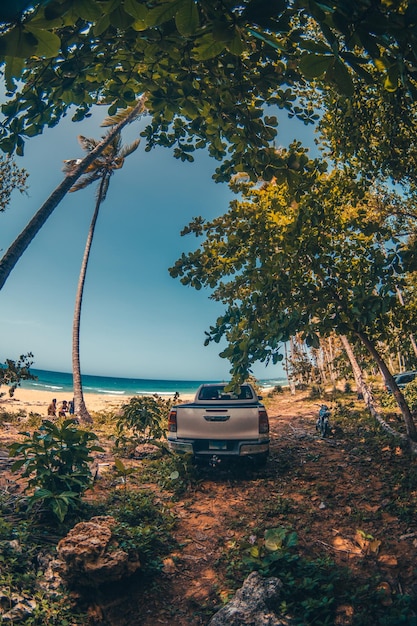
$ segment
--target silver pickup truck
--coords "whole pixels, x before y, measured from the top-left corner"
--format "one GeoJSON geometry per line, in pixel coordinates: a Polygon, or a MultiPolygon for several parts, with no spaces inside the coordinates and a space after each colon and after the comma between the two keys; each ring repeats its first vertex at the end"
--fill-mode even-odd
{"type": "Polygon", "coordinates": [[[197,391],[193,402],[181,404],[173,407],[168,416],[168,446],[173,452],[190,453],[198,460],[204,459],[209,460],[213,459],[220,460],[225,457],[253,457],[259,465],[266,462],[269,452],[269,422],[267,412],[255,390],[249,383],[241,385],[237,393],[227,391],[227,383],[202,384],[197,391]]]}

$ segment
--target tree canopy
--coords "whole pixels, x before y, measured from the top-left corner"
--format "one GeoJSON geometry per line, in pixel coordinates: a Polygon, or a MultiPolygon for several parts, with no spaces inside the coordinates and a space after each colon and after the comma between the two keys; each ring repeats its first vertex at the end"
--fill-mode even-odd
{"type": "Polygon", "coordinates": [[[4,157],[0,157],[0,212],[5,211],[9,204],[13,191],[17,189],[21,193],[25,192],[27,188],[26,182],[27,184],[28,173],[23,169],[18,167],[15,161],[14,161],[8,156],[4,157]]]}
{"type": "Polygon", "coordinates": [[[293,86],[319,78],[348,95],[353,93],[352,72],[368,83],[377,82],[392,91],[403,85],[412,98],[416,98],[416,8],[413,2],[393,2],[336,0],[327,2],[275,0],[214,1],[210,0],[52,0],[48,2],[33,2],[11,18],[5,15],[0,40],[0,52],[9,100],[2,108],[4,119],[1,129],[0,146],[4,151],[22,153],[25,139],[41,132],[45,126],[53,126],[70,110],[76,121],[89,114],[92,105],[99,103],[109,105],[109,115],[132,104],[138,95],[146,93],[148,110],[152,118],[144,133],[149,150],[155,145],[172,146],[178,159],[191,160],[194,149],[206,147],[221,164],[216,173],[216,180],[228,180],[233,173],[246,170],[255,179],[261,177],[269,181],[273,176],[300,175],[312,163],[300,161],[298,151],[278,152],[274,148],[277,132],[276,108],[282,108],[309,124],[317,118],[311,106],[303,108],[296,102],[293,86]]]}
{"type": "Polygon", "coordinates": [[[416,190],[417,152],[417,102],[413,100],[403,87],[399,88],[394,92],[389,92],[378,84],[368,85],[355,79],[354,95],[348,98],[344,95],[328,89],[319,93],[310,91],[311,99],[315,99],[323,114],[318,125],[323,145],[327,147],[327,156],[333,160],[355,169],[359,175],[370,180],[379,179],[389,179],[393,182],[401,185],[408,193],[416,190]]]}
{"type": "MultiPolygon", "coordinates": [[[[37,377],[31,374],[30,369],[32,362],[33,354],[29,352],[27,354],[21,355],[16,361],[11,359],[6,359],[4,364],[0,365],[0,385],[9,386],[9,396],[13,397],[15,391],[22,381],[27,380],[35,380],[37,377]]],[[[0,393],[1,398],[5,393],[0,393]]]]}
{"type": "MultiPolygon", "coordinates": [[[[345,335],[370,338],[374,341],[386,338],[386,329],[393,314],[401,324],[402,309],[397,296],[397,288],[403,284],[406,258],[408,270],[412,267],[404,241],[398,237],[402,221],[392,216],[394,200],[390,194],[366,192],[351,178],[336,170],[330,175],[318,177],[311,192],[296,203],[288,185],[273,183],[259,187],[240,185],[244,199],[233,201],[227,213],[208,223],[197,217],[183,232],[205,237],[197,250],[181,257],[170,271],[172,276],[197,289],[206,286],[212,290],[212,298],[226,304],[226,310],[207,334],[207,341],[219,341],[224,336],[229,344],[222,354],[232,362],[232,375],[243,378],[256,360],[277,362],[281,357],[282,344],[297,333],[301,333],[309,345],[318,345],[318,335],[325,336],[334,331],[345,335]]],[[[408,210],[416,212],[415,205],[408,210]]]]}

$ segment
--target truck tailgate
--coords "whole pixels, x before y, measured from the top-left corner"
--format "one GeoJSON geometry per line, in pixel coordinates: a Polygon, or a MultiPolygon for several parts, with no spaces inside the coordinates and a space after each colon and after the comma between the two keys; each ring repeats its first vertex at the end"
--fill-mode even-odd
{"type": "Polygon", "coordinates": [[[209,439],[249,439],[259,437],[258,414],[258,407],[253,405],[230,406],[230,405],[217,406],[185,405],[178,408],[177,419],[177,437],[180,438],[200,439],[204,438],[209,439]]]}

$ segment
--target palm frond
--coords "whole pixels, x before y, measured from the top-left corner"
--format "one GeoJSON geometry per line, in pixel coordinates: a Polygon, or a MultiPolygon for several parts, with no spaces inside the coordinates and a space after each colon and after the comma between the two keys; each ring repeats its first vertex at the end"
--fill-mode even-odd
{"type": "Polygon", "coordinates": [[[87,152],[91,152],[100,142],[92,138],[88,138],[81,135],[78,135],[78,140],[82,148],[87,152]]]}
{"type": "MultiPolygon", "coordinates": [[[[113,126],[119,123],[125,119],[133,110],[137,105],[133,105],[128,107],[117,112],[115,115],[106,117],[100,125],[104,127],[113,126]]],[[[140,98],[142,98],[143,102],[143,106],[142,108],[133,119],[137,119],[148,112],[144,105],[145,99],[144,95],[140,98]]]]}
{"type": "Polygon", "coordinates": [[[65,160],[63,161],[64,165],[63,166],[62,171],[67,174],[72,174],[73,170],[81,163],[82,159],[77,158],[79,159],[71,159],[65,160]]]}
{"type": "Polygon", "coordinates": [[[124,159],[135,151],[138,147],[140,143],[140,139],[138,139],[126,146],[125,146],[120,150],[119,154],[120,158],[124,159]]]}
{"type": "Polygon", "coordinates": [[[79,179],[77,183],[70,188],[69,192],[74,192],[83,189],[87,187],[92,183],[100,179],[101,173],[97,170],[94,172],[89,173],[91,174],[84,175],[79,179]]]}

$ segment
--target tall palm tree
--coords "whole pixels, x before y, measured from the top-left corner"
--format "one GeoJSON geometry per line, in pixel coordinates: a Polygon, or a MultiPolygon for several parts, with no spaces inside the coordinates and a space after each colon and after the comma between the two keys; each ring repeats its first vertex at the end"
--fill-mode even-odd
{"type": "Polygon", "coordinates": [[[125,126],[135,120],[146,111],[145,104],[147,94],[143,94],[134,106],[130,107],[117,116],[108,119],[103,125],[113,126],[110,131],[96,147],[81,160],[74,161],[76,164],[52,193],[13,242],[0,260],[0,290],[4,285],[11,272],[22,255],[46,221],[67,193],[89,166],[111,141],[125,126]]]}
{"type": "MultiPolygon", "coordinates": [[[[100,181],[97,190],[95,207],[87,238],[79,276],[75,303],[73,323],[72,358],[73,382],[75,413],[82,421],[87,422],[92,421],[84,400],[81,375],[79,345],[81,310],[87,269],[96,223],[101,205],[106,197],[111,177],[115,170],[120,169],[123,165],[126,157],[136,150],[141,140],[137,140],[127,146],[122,147],[121,137],[119,132],[111,140],[101,152],[89,165],[69,191],[73,192],[85,188],[95,181],[100,181]]],[[[100,142],[79,135],[79,141],[83,149],[88,153],[92,153],[100,142]]],[[[65,161],[63,171],[69,174],[78,166],[79,159],[65,161]]]]}

